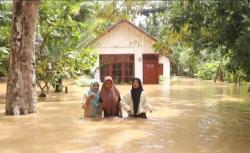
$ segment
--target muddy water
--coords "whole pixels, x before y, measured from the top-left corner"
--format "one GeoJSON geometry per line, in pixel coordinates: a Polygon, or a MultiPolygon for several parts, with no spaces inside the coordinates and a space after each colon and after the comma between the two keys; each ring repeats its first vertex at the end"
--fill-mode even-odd
{"type": "MultiPolygon", "coordinates": [[[[161,153],[249,153],[250,151],[250,94],[246,94],[247,86],[242,86],[240,89],[230,84],[214,84],[208,81],[202,81],[191,79],[178,79],[164,85],[148,85],[144,87],[148,94],[149,99],[154,106],[154,110],[152,114],[148,114],[149,119],[147,120],[125,118],[121,119],[116,118],[98,120],[84,119],[80,104],[81,94],[83,89],[75,86],[70,86],[68,94],[50,94],[49,98],[43,99],[38,99],[38,113],[26,116],[4,116],[4,105],[0,103],[0,153],[86,153],[107,153],[111,152],[118,153],[150,153],[154,152],[161,153]]],[[[0,102],[3,102],[5,84],[0,84],[0,102]]],[[[123,95],[131,86],[119,86],[123,95]]]]}

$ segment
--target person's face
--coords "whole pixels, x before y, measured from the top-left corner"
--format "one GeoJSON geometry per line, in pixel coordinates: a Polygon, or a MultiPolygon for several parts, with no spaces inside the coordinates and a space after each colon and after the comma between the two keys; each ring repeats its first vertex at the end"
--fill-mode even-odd
{"type": "Polygon", "coordinates": [[[96,82],[95,84],[94,82],[93,88],[93,92],[98,92],[99,88],[99,84],[96,82]]]}
{"type": "Polygon", "coordinates": [[[132,84],[132,87],[136,89],[137,88],[139,88],[139,84],[138,80],[134,80],[132,84]]]}
{"type": "Polygon", "coordinates": [[[107,80],[105,83],[105,87],[109,90],[110,90],[113,84],[112,83],[110,80],[107,80]]]}

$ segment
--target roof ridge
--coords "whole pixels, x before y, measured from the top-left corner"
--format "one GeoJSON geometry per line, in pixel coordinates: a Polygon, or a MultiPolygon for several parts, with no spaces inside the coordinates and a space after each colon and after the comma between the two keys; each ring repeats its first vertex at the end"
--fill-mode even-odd
{"type": "Polygon", "coordinates": [[[123,18],[125,19],[122,19],[113,25],[108,28],[105,32],[97,37],[94,41],[96,41],[102,37],[107,33],[114,29],[115,27],[124,22],[126,22],[130,25],[132,26],[139,31],[144,34],[155,42],[159,41],[156,39],[156,38],[149,34],[141,28],[138,26],[137,26],[132,22],[127,19],[123,18]]]}

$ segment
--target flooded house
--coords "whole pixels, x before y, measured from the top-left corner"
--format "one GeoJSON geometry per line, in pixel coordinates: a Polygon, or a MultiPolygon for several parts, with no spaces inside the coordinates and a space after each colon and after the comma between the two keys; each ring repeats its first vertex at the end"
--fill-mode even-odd
{"type": "Polygon", "coordinates": [[[155,53],[153,45],[158,40],[131,22],[124,19],[109,28],[105,33],[100,36],[94,41],[93,46],[97,51],[99,55],[95,68],[95,79],[102,81],[104,77],[108,75],[112,77],[116,83],[129,83],[133,77],[137,77],[141,79],[144,84],[159,84],[159,76],[161,75],[165,78],[170,78],[170,60],[166,57],[155,53]]]}

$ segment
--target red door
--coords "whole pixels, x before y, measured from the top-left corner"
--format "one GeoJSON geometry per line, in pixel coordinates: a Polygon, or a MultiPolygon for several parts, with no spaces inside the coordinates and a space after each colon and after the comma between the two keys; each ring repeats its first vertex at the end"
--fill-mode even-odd
{"type": "Polygon", "coordinates": [[[143,83],[146,84],[158,84],[159,82],[158,67],[158,63],[154,61],[144,61],[143,64],[143,83]]]}

